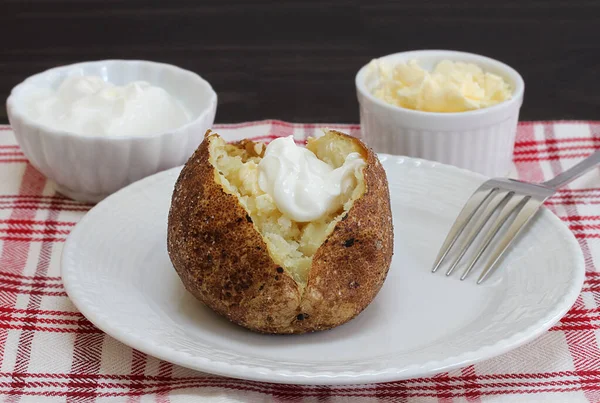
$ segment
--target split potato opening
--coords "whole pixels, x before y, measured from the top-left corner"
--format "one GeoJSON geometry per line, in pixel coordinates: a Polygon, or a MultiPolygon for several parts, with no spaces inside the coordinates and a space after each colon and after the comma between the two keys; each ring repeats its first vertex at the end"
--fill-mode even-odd
{"type": "MultiPolygon", "coordinates": [[[[317,220],[309,222],[296,222],[284,215],[277,207],[272,197],[259,187],[259,164],[265,153],[265,144],[248,141],[232,144],[227,143],[219,137],[212,140],[209,147],[210,162],[215,169],[215,182],[221,185],[226,192],[236,196],[265,242],[273,261],[286,270],[300,286],[305,287],[314,254],[332,232],[336,225],[352,207],[355,201],[363,195],[366,189],[362,167],[355,169],[352,175],[350,183],[338,198],[340,208],[317,220]]],[[[321,138],[309,138],[306,147],[320,160],[328,164],[334,169],[341,167],[349,154],[354,153],[364,154],[362,148],[349,139],[334,132],[327,132],[321,138]]]]}

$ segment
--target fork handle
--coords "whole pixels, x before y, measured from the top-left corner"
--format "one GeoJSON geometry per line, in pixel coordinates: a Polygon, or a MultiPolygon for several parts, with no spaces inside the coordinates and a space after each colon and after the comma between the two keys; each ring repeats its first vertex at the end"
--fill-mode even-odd
{"type": "Polygon", "coordinates": [[[596,166],[596,165],[600,164],[600,149],[580,162],[555,177],[554,178],[542,183],[544,185],[551,188],[557,189],[567,184],[596,166]]]}

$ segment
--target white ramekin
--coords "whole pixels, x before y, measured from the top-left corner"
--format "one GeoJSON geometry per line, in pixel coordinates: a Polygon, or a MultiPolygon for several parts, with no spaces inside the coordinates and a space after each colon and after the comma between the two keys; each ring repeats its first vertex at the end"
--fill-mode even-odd
{"type": "Polygon", "coordinates": [[[32,165],[57,184],[58,191],[73,199],[95,203],[130,183],[160,171],[184,164],[202,140],[205,132],[213,124],[217,105],[217,95],[209,83],[196,74],[172,65],[147,61],[131,60],[104,60],[75,64],[54,68],[32,76],[13,88],[7,102],[7,110],[10,123],[20,146],[32,165]],[[192,114],[192,120],[183,126],[168,132],[143,136],[88,136],[56,130],[30,120],[24,112],[24,96],[31,87],[57,88],[67,75],[98,75],[110,82],[121,85],[137,80],[143,80],[163,88],[181,102],[192,114]]]}
{"type": "Polygon", "coordinates": [[[510,84],[513,90],[512,99],[493,106],[472,111],[453,113],[440,113],[417,111],[391,105],[373,96],[371,90],[376,82],[376,76],[370,72],[368,65],[363,66],[357,74],[355,80],[360,110],[360,119],[362,135],[366,143],[378,152],[416,157],[440,162],[464,168],[490,176],[506,176],[512,167],[512,156],[520,108],[523,100],[524,82],[519,73],[507,65],[491,58],[464,52],[441,50],[422,50],[397,53],[378,58],[387,62],[396,63],[417,60],[420,66],[430,71],[441,60],[463,61],[476,64],[486,71],[500,76],[510,84]]]}

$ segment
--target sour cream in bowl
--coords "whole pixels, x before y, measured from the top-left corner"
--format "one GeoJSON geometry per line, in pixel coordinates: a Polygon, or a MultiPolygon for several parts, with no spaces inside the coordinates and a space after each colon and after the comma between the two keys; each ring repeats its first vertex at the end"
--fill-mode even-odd
{"type": "Polygon", "coordinates": [[[30,77],[13,89],[7,101],[8,116],[18,142],[26,156],[34,166],[55,183],[58,191],[77,200],[96,202],[128,184],[160,171],[184,164],[201,141],[206,130],[213,125],[218,97],[209,83],[196,74],[172,65],[145,61],[107,60],[81,63],[55,68],[30,77]]]}
{"type": "Polygon", "coordinates": [[[134,81],[121,86],[105,81],[102,77],[93,75],[85,76],[74,75],[66,78],[57,89],[47,88],[30,88],[29,96],[25,96],[25,113],[31,120],[56,130],[60,130],[86,136],[137,136],[154,135],[177,129],[191,121],[191,114],[181,102],[161,87],[155,86],[145,81],[134,81]]]}

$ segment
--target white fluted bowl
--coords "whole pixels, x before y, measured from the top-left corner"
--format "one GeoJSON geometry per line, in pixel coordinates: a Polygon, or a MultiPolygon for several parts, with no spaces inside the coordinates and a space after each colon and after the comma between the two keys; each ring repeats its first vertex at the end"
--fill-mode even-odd
{"type": "Polygon", "coordinates": [[[196,74],[172,65],[147,61],[127,60],[104,60],[100,61],[79,63],[51,69],[32,76],[13,88],[7,102],[8,117],[20,147],[33,166],[56,183],[60,192],[74,199],[89,202],[97,202],[125,186],[147,176],[185,163],[202,140],[206,130],[212,126],[216,114],[217,96],[209,83],[196,74]],[[142,80],[163,88],[182,103],[193,116],[190,122],[176,129],[161,133],[144,136],[91,136],[61,131],[36,123],[24,113],[25,96],[31,87],[56,88],[70,74],[97,75],[114,84],[123,85],[131,81],[142,80]]]}
{"type": "Polygon", "coordinates": [[[370,73],[367,64],[359,70],[355,80],[360,110],[360,121],[363,140],[377,152],[415,157],[444,163],[471,170],[491,177],[506,176],[511,169],[513,151],[520,108],[523,101],[524,83],[519,73],[507,65],[494,59],[470,53],[441,50],[421,50],[393,54],[378,58],[383,61],[398,63],[416,60],[424,69],[431,70],[439,62],[443,60],[461,61],[476,64],[486,71],[500,76],[511,85],[513,91],[511,99],[490,107],[465,112],[441,113],[418,111],[391,105],[375,97],[371,91],[376,83],[376,76],[370,73]]]}

